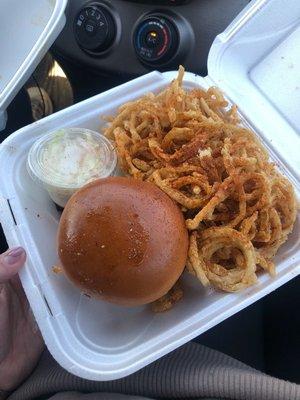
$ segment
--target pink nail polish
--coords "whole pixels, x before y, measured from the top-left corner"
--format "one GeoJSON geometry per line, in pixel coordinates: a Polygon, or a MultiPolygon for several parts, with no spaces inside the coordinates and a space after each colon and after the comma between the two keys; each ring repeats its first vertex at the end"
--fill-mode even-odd
{"type": "Polygon", "coordinates": [[[11,265],[15,264],[24,253],[24,249],[22,247],[18,247],[10,250],[4,257],[4,262],[10,265],[11,265]]]}

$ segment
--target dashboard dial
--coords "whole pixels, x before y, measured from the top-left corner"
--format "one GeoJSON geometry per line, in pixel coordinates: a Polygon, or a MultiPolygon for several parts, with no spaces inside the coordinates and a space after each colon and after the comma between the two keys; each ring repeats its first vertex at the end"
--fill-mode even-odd
{"type": "Polygon", "coordinates": [[[171,20],[164,16],[160,15],[151,15],[144,18],[135,29],[133,41],[135,50],[138,57],[141,61],[150,64],[162,64],[170,60],[175,54],[178,48],[179,42],[179,35],[176,27],[171,20]]]}
{"type": "Polygon", "coordinates": [[[78,44],[84,50],[90,52],[102,52],[109,48],[113,42],[116,32],[115,24],[112,16],[106,8],[99,4],[83,7],[75,18],[74,25],[75,36],[78,44]]]}

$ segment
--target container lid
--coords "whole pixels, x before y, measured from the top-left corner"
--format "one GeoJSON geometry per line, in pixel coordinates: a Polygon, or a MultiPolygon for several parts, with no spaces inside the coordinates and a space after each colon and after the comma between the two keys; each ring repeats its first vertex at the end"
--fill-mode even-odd
{"type": "Polygon", "coordinates": [[[257,0],[250,3],[223,33],[217,36],[211,48],[208,59],[208,79],[223,90],[232,102],[237,104],[241,113],[260,134],[268,145],[270,151],[275,150],[280,156],[283,163],[299,178],[300,172],[299,150],[300,146],[300,6],[300,0],[290,0],[286,2],[279,0],[257,0]]]}
{"type": "Polygon", "coordinates": [[[68,0],[28,0],[24,1],[14,0],[1,0],[0,9],[1,18],[0,31],[0,52],[1,56],[0,65],[0,130],[4,128],[5,116],[5,110],[18,91],[27,80],[36,67],[59,34],[65,23],[65,18],[64,11],[68,0]]]}

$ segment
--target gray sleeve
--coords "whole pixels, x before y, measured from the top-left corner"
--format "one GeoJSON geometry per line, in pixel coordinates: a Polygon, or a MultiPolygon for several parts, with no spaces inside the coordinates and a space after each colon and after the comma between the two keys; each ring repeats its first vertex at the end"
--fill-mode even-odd
{"type": "MultiPolygon", "coordinates": [[[[66,392],[94,393],[94,396],[99,396],[98,392],[102,392],[102,396],[115,396],[107,393],[120,393],[132,396],[130,400],[135,396],[139,396],[152,399],[186,399],[209,398],[243,400],[300,400],[300,386],[292,383],[269,376],[226,355],[196,343],[191,342],[135,373],[123,379],[105,382],[88,381],[77,377],[69,373],[60,367],[47,352],[43,356],[37,368],[28,380],[16,391],[10,396],[8,400],[21,400],[48,399],[57,393],[66,392]]],[[[97,399],[97,397],[82,398],[86,400],[97,399]]],[[[68,397],[73,399],[76,394],[72,393],[68,397]]],[[[55,400],[62,400],[58,396],[55,400]]],[[[110,397],[101,397],[103,400],[110,397]]]]}
{"type": "MultiPolygon", "coordinates": [[[[62,392],[51,397],[47,400],[152,400],[144,397],[128,395],[113,393],[90,393],[86,394],[75,392],[62,392]]],[[[219,399],[206,399],[202,398],[201,400],[221,400],[219,399]]]]}
{"type": "Polygon", "coordinates": [[[104,393],[98,392],[94,393],[90,393],[68,392],[62,392],[50,397],[48,400],[151,400],[144,397],[127,395],[115,393],[104,393]]]}

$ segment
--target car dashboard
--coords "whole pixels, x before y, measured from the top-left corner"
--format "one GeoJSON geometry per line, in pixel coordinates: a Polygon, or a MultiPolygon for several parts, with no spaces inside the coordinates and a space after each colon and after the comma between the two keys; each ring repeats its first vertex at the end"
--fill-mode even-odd
{"type": "Polygon", "coordinates": [[[101,73],[134,77],[148,72],[155,69],[160,70],[171,70],[182,64],[190,71],[200,74],[206,74],[206,66],[209,49],[216,35],[224,30],[237,14],[248,4],[250,0],[189,0],[147,1],[103,0],[95,1],[73,0],[68,2],[66,13],[67,22],[53,49],[56,54],[72,62],[101,73]]]}

